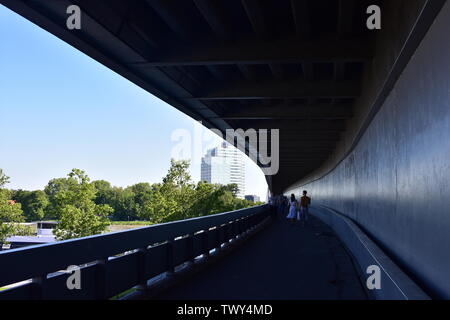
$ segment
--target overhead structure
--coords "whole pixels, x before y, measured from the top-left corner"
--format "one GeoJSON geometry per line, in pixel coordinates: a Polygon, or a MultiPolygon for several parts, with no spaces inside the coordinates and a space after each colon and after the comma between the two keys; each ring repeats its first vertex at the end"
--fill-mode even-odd
{"type": "MultiPolygon", "coordinates": [[[[356,102],[364,90],[363,79],[368,77],[374,57],[377,32],[366,27],[367,7],[375,4],[383,8],[386,1],[378,0],[290,0],[142,0],[136,1],[106,0],[0,0],[7,6],[158,97],[210,128],[225,130],[230,128],[280,129],[280,168],[277,174],[267,178],[272,191],[281,192],[316,169],[328,159],[335,149],[357,108],[356,102]],[[66,25],[69,5],[77,5],[81,10],[81,29],[69,30],[66,25]]],[[[409,1],[409,5],[425,1],[409,1]]]]}

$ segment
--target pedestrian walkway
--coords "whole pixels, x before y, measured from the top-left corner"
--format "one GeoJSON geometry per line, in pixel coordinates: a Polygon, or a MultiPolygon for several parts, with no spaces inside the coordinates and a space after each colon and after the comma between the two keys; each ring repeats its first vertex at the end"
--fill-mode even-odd
{"type": "Polygon", "coordinates": [[[243,245],[222,260],[162,294],[157,298],[162,300],[173,299],[187,300],[194,299],[220,299],[224,300],[255,299],[259,300],[272,299],[297,300],[308,299],[367,299],[367,295],[363,287],[350,257],[341,243],[329,227],[316,218],[311,216],[306,226],[296,225],[292,226],[284,217],[280,217],[271,225],[257,234],[243,245]]]}

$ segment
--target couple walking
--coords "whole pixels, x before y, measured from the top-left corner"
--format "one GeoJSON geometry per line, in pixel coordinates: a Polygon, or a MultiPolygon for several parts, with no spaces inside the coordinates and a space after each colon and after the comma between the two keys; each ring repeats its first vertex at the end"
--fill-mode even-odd
{"type": "Polygon", "coordinates": [[[311,202],[311,198],[307,196],[307,191],[303,191],[303,195],[300,199],[300,202],[296,200],[294,193],[293,195],[292,193],[289,205],[289,213],[287,217],[287,218],[291,220],[292,223],[295,223],[295,220],[306,222],[308,219],[309,209],[308,209],[311,202]]]}

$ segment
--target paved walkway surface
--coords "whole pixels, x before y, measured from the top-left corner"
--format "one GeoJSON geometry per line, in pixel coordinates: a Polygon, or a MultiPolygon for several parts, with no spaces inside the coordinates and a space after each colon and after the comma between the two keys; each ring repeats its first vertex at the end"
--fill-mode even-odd
{"type": "Polygon", "coordinates": [[[311,216],[305,227],[299,224],[292,225],[283,217],[278,217],[274,223],[262,230],[236,250],[215,264],[162,294],[156,299],[185,300],[197,299],[216,300],[237,300],[244,299],[269,300],[356,299],[367,299],[367,296],[350,257],[339,240],[329,227],[316,218],[311,216]]]}

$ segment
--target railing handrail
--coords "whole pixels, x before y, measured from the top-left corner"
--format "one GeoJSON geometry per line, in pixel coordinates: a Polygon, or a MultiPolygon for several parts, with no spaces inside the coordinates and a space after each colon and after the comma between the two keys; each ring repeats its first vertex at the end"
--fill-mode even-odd
{"type": "Polygon", "coordinates": [[[128,251],[147,247],[153,244],[169,241],[181,236],[195,233],[228,223],[260,212],[266,205],[262,205],[229,212],[194,218],[144,227],[128,230],[109,233],[62,241],[50,244],[34,245],[29,247],[13,249],[0,252],[0,286],[6,285],[65,269],[71,265],[79,265],[110,257],[128,251]]]}

